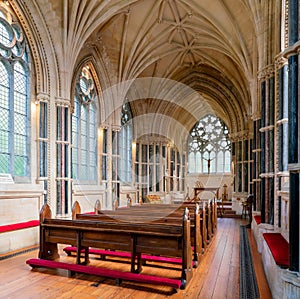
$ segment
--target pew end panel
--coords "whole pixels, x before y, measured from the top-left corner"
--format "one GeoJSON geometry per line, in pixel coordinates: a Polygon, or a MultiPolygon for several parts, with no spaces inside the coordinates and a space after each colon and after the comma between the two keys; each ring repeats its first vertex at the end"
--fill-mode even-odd
{"type": "Polygon", "coordinates": [[[192,229],[193,233],[192,235],[191,233],[191,240],[194,247],[194,251],[193,249],[194,255],[194,265],[193,263],[194,268],[197,268],[199,263],[201,259],[202,251],[202,239],[200,227],[200,221],[199,206],[197,203],[195,207],[194,220],[194,228],[192,229]]]}
{"type": "Polygon", "coordinates": [[[46,232],[44,227],[43,226],[43,222],[47,219],[51,219],[52,217],[52,213],[49,205],[45,204],[42,208],[40,214],[40,239],[39,254],[39,258],[46,259],[54,260],[59,258],[58,249],[57,244],[53,243],[50,243],[46,241],[46,232]]]}
{"type": "Polygon", "coordinates": [[[75,201],[72,207],[72,219],[76,219],[76,215],[81,213],[81,209],[80,205],[78,201],[75,201]]]}
{"type": "Polygon", "coordinates": [[[95,203],[94,209],[94,213],[97,214],[99,214],[101,210],[101,203],[99,199],[97,199],[95,203]]]}

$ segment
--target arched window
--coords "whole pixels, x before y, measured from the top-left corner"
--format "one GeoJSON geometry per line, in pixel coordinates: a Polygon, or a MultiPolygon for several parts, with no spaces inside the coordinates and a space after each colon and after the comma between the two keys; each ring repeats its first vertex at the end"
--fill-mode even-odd
{"type": "Polygon", "coordinates": [[[121,121],[121,128],[119,138],[119,154],[120,152],[118,167],[118,174],[121,182],[130,183],[132,180],[132,115],[129,103],[125,103],[122,108],[121,121]]]}
{"type": "Polygon", "coordinates": [[[75,90],[74,107],[74,111],[72,115],[72,178],[81,183],[97,183],[97,116],[95,100],[96,96],[96,92],[92,75],[88,67],[87,66],[82,69],[82,71],[77,79],[75,90]]]}
{"type": "Polygon", "coordinates": [[[12,17],[8,12],[0,11],[0,173],[9,173],[16,178],[30,177],[29,158],[29,143],[30,136],[29,132],[30,124],[30,112],[29,89],[30,77],[28,53],[25,36],[18,22],[12,21],[12,17]]]}
{"type": "Polygon", "coordinates": [[[228,129],[224,123],[218,118],[212,115],[207,115],[198,122],[190,132],[189,147],[189,173],[217,173],[230,172],[230,167],[231,157],[230,150],[231,144],[228,135],[228,129]]]}

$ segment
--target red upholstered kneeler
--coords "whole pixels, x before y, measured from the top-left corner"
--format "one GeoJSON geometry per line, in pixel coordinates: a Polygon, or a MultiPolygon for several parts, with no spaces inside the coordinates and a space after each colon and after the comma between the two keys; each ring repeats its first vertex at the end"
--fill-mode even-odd
{"type": "Polygon", "coordinates": [[[163,285],[172,287],[176,289],[182,287],[181,281],[176,279],[171,279],[169,278],[150,275],[139,274],[130,272],[126,272],[91,266],[82,265],[65,263],[66,262],[59,262],[50,260],[38,259],[30,259],[25,262],[32,267],[41,267],[67,270],[72,272],[90,274],[104,277],[113,278],[117,279],[118,284],[123,280],[147,283],[155,285],[163,285]]]}
{"type": "Polygon", "coordinates": [[[264,233],[263,236],[270,249],[270,250],[277,265],[281,267],[282,268],[288,268],[289,266],[289,244],[280,233],[264,233]]]}

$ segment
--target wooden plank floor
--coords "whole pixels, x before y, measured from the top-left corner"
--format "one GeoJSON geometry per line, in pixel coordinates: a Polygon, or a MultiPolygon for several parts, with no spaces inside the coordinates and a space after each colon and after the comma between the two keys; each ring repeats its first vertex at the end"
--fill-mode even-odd
{"type": "MultiPolygon", "coordinates": [[[[25,299],[70,298],[75,299],[110,298],[114,299],[119,298],[153,299],[168,298],[189,298],[193,299],[224,298],[232,299],[239,298],[239,241],[240,225],[245,224],[245,220],[229,218],[220,218],[218,222],[218,230],[197,269],[194,270],[192,280],[186,289],[173,293],[171,288],[167,287],[147,285],[125,282],[120,286],[116,285],[114,280],[91,276],[78,274],[71,278],[67,278],[67,272],[63,270],[58,270],[43,269],[33,270],[24,262],[30,258],[36,258],[38,254],[37,250],[25,253],[0,261],[0,299],[25,299]]],[[[265,299],[272,298],[263,270],[260,256],[257,252],[255,241],[249,229],[250,242],[253,250],[254,263],[260,292],[260,298],[265,299]]],[[[166,268],[156,263],[148,263],[149,266],[143,266],[143,273],[158,275],[174,278],[178,278],[180,274],[178,266],[164,264],[166,268]]],[[[129,271],[129,263],[116,261],[103,261],[91,257],[91,264],[125,271],[129,271]]],[[[74,263],[74,257],[68,257],[62,252],[61,260],[74,263]]]]}

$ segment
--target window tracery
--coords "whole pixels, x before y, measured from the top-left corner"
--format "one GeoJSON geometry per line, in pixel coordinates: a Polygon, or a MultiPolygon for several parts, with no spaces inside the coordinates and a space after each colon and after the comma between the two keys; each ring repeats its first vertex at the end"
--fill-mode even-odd
{"type": "Polygon", "coordinates": [[[75,90],[74,105],[74,112],[72,115],[72,178],[82,182],[96,183],[97,177],[97,115],[95,99],[96,97],[96,91],[94,87],[94,83],[91,72],[87,66],[82,69],[82,70],[77,79],[75,90]]]}
{"type": "Polygon", "coordinates": [[[231,153],[230,155],[231,144],[228,135],[229,132],[227,127],[218,117],[211,115],[207,115],[198,122],[190,132],[189,147],[189,172],[192,173],[198,172],[203,173],[213,173],[230,172],[230,167],[231,153]]]}
{"type": "Polygon", "coordinates": [[[30,124],[30,102],[29,98],[30,82],[30,73],[29,58],[26,40],[21,27],[17,22],[13,21],[13,16],[8,12],[2,10],[1,7],[0,14],[0,173],[10,173],[15,177],[29,177],[29,140],[30,136],[29,132],[30,124]]]}

